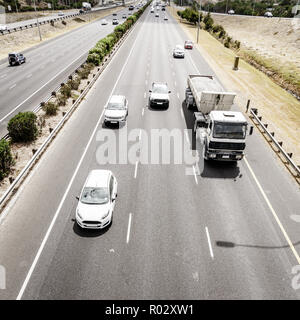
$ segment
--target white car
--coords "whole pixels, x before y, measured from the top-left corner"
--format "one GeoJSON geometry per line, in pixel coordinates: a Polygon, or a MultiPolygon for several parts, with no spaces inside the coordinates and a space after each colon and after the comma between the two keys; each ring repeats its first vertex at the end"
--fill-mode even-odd
{"type": "Polygon", "coordinates": [[[185,52],[183,46],[179,45],[176,45],[176,46],[173,51],[173,57],[176,58],[184,58],[185,52]]]}
{"type": "Polygon", "coordinates": [[[8,29],[6,25],[1,24],[0,27],[0,31],[7,31],[8,29]]]}
{"type": "Polygon", "coordinates": [[[234,10],[230,10],[229,9],[228,14],[234,14],[236,12],[234,10]]]}
{"type": "Polygon", "coordinates": [[[168,18],[165,14],[164,19],[166,22],[168,19],[168,18]]]}
{"type": "Polygon", "coordinates": [[[107,125],[108,123],[113,124],[119,124],[126,122],[126,121],[128,114],[128,101],[125,96],[121,95],[113,95],[110,99],[106,107],[105,106],[104,117],[104,124],[107,125]]]}
{"type": "Polygon", "coordinates": [[[151,8],[151,9],[150,13],[154,13],[154,8],[151,8]]]}
{"type": "Polygon", "coordinates": [[[149,107],[152,108],[155,106],[168,108],[170,99],[169,98],[169,93],[172,93],[168,89],[167,83],[153,82],[152,85],[152,89],[148,91],[150,92],[149,99],[149,107]]]}
{"type": "Polygon", "coordinates": [[[101,229],[109,225],[112,221],[113,213],[115,205],[115,201],[117,196],[117,180],[111,171],[107,170],[91,170],[85,182],[80,195],[77,199],[79,200],[76,210],[76,222],[81,228],[92,229],[101,229]]]}
{"type": "Polygon", "coordinates": [[[159,17],[159,13],[157,12],[156,11],[155,17],[159,17]]]}
{"type": "Polygon", "coordinates": [[[65,14],[64,13],[60,11],[59,13],[58,11],[58,16],[64,16],[65,14]]]}
{"type": "Polygon", "coordinates": [[[104,19],[102,20],[101,21],[101,25],[107,25],[108,23],[109,22],[105,19],[104,19]]]}

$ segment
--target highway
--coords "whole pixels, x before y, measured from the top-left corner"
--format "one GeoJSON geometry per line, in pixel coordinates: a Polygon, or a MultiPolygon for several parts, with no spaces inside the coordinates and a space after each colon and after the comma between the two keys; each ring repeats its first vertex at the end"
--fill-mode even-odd
{"type": "MultiPolygon", "coordinates": [[[[100,19],[91,23],[87,24],[72,31],[45,42],[25,52],[26,63],[19,66],[10,67],[7,61],[3,62],[0,66],[0,137],[4,136],[7,132],[6,128],[9,119],[19,112],[23,111],[32,110],[41,102],[74,71],[85,61],[89,50],[101,39],[114,30],[115,26],[112,25],[112,15],[105,17],[108,21],[108,25],[101,25],[100,19]]],[[[129,14],[128,8],[122,8],[118,13],[117,17],[121,23],[125,20],[120,17],[124,13],[129,14]]]]}
{"type": "MultiPolygon", "coordinates": [[[[187,110],[183,102],[187,75],[199,73],[214,74],[197,49],[187,51],[184,59],[173,59],[172,50],[176,44],[182,44],[187,38],[171,15],[168,21],[155,17],[148,8],[86,98],[53,142],[38,164],[3,213],[0,223],[0,254],[0,264],[6,268],[6,290],[0,290],[0,299],[236,299],[300,299],[300,291],[292,287],[292,268],[299,264],[300,224],[290,217],[299,214],[300,202],[299,189],[257,131],[248,139],[245,159],[235,166],[227,163],[205,164],[200,155],[199,174],[186,175],[186,164],[143,164],[139,162],[126,164],[100,164],[100,136],[108,132],[116,132],[116,148],[112,149],[113,154],[120,157],[119,148],[125,143],[119,135],[136,130],[136,138],[145,146],[153,129],[182,130],[192,128],[193,113],[187,110]],[[89,171],[98,168],[113,170],[119,184],[113,223],[110,227],[102,231],[80,230],[74,220],[78,196],[89,171]],[[126,127],[106,129],[103,125],[103,108],[112,94],[125,94],[129,102],[129,115],[126,127]],[[172,92],[169,110],[152,110],[147,107],[148,91],[153,81],[166,81],[172,92]]],[[[190,133],[181,135],[202,154],[190,133]]]]}

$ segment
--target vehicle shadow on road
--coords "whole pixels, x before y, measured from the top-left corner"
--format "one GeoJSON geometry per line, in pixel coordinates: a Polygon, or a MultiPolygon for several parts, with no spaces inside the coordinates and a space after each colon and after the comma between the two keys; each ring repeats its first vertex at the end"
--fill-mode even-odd
{"type": "MultiPolygon", "coordinates": [[[[227,248],[242,247],[254,248],[263,249],[279,249],[290,248],[290,246],[289,244],[278,246],[257,245],[245,244],[237,244],[232,242],[226,241],[216,241],[216,246],[221,247],[227,248]]],[[[300,241],[298,241],[292,244],[295,247],[300,244],[300,241]]]]}
{"type": "Polygon", "coordinates": [[[76,222],[72,219],[74,222],[73,226],[73,230],[75,234],[81,237],[88,238],[98,237],[103,235],[104,234],[110,229],[111,225],[111,224],[103,229],[98,229],[100,230],[94,229],[84,229],[80,228],[76,222]]]}
{"type": "Polygon", "coordinates": [[[188,131],[190,142],[191,140],[191,148],[192,150],[196,150],[196,137],[193,130],[194,128],[194,123],[195,121],[194,112],[198,111],[197,110],[195,106],[195,108],[187,109],[187,107],[185,101],[185,99],[182,103],[182,109],[184,117],[186,124],[187,129],[190,131],[188,131]]]}
{"type": "Polygon", "coordinates": [[[230,179],[234,179],[236,182],[236,178],[241,178],[243,174],[240,174],[240,169],[237,163],[235,162],[213,161],[205,161],[202,157],[202,151],[198,150],[200,159],[199,160],[199,166],[200,176],[203,178],[209,178],[230,179]]]}

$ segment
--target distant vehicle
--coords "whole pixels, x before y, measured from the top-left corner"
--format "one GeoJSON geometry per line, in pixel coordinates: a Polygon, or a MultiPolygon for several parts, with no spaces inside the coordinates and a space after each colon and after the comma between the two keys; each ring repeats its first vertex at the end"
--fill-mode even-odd
{"type": "Polygon", "coordinates": [[[229,9],[228,14],[235,14],[235,11],[234,10],[230,10],[229,9]]]}
{"type": "Polygon", "coordinates": [[[107,25],[108,23],[109,22],[105,19],[102,19],[101,21],[101,25],[107,25]]]}
{"type": "Polygon", "coordinates": [[[112,25],[118,25],[119,23],[118,19],[114,18],[112,21],[112,25]]]}
{"type": "Polygon", "coordinates": [[[176,45],[176,46],[173,51],[173,57],[176,58],[184,58],[185,53],[184,50],[183,46],[179,45],[176,45]]]}
{"type": "Polygon", "coordinates": [[[111,15],[116,16],[117,16],[117,13],[114,13],[111,15]]]}
{"type": "Polygon", "coordinates": [[[26,58],[24,57],[22,53],[9,53],[8,58],[9,63],[12,67],[14,65],[19,65],[26,62],[26,58]]]}
{"type": "Polygon", "coordinates": [[[128,113],[128,102],[125,96],[121,95],[113,95],[110,99],[108,103],[105,108],[104,115],[104,124],[107,125],[108,123],[113,124],[118,124],[125,123],[127,119],[128,113]]]}
{"type": "Polygon", "coordinates": [[[158,106],[168,108],[169,106],[169,93],[172,93],[168,89],[167,83],[153,82],[152,85],[152,89],[148,91],[150,92],[149,99],[149,107],[151,108],[154,106],[158,106]]]}
{"type": "Polygon", "coordinates": [[[82,2],[82,9],[85,11],[90,11],[91,9],[91,4],[87,2],[82,2]]]}
{"type": "Polygon", "coordinates": [[[125,15],[124,13],[122,16],[123,19],[126,19],[127,17],[126,13],[125,15]]]}
{"type": "Polygon", "coordinates": [[[84,12],[83,8],[82,10],[81,8],[79,11],[79,14],[83,14],[84,12]]]}
{"type": "Polygon", "coordinates": [[[187,49],[193,49],[193,42],[190,40],[186,40],[184,44],[184,48],[187,49]]]}
{"type": "Polygon", "coordinates": [[[163,5],[161,8],[162,11],[165,11],[165,7],[163,5]]]}
{"type": "Polygon", "coordinates": [[[130,5],[128,9],[129,10],[134,10],[134,6],[132,5],[130,5]]]}
{"type": "Polygon", "coordinates": [[[154,13],[154,8],[151,8],[150,13],[154,13]]]}
{"type": "Polygon", "coordinates": [[[159,13],[157,12],[156,11],[155,17],[159,17],[159,13]]]}
{"type": "Polygon", "coordinates": [[[58,16],[64,16],[65,14],[64,13],[60,11],[59,13],[58,11],[58,16]]]}
{"type": "Polygon", "coordinates": [[[113,213],[115,206],[115,201],[117,197],[117,190],[118,186],[116,178],[110,170],[91,170],[85,182],[80,195],[78,198],[78,204],[76,210],[76,221],[78,226],[87,229],[101,229],[112,223],[113,217],[113,213]]]}
{"type": "Polygon", "coordinates": [[[0,26],[0,31],[7,31],[8,29],[6,25],[2,24],[0,26]]]}
{"type": "Polygon", "coordinates": [[[268,12],[265,12],[264,16],[267,17],[271,18],[272,16],[273,18],[273,14],[272,13],[267,11],[268,12]]]}
{"type": "Polygon", "coordinates": [[[226,92],[218,81],[213,76],[201,75],[189,75],[187,79],[188,86],[185,93],[185,101],[187,108],[196,107],[199,112],[194,112],[195,122],[194,127],[194,131],[202,146],[203,154],[203,159],[208,160],[237,161],[242,159],[244,155],[244,150],[246,146],[247,121],[242,112],[231,111],[236,93],[230,92],[226,92]]]}
{"type": "Polygon", "coordinates": [[[165,21],[169,19],[168,18],[165,14],[164,19],[165,21]]]}

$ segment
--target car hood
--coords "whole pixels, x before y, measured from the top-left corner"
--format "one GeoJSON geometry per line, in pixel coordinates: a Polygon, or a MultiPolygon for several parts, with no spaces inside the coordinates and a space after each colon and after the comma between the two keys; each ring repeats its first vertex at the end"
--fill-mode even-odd
{"type": "Polygon", "coordinates": [[[120,110],[106,109],[105,112],[105,116],[107,117],[116,118],[120,118],[125,116],[126,114],[126,110],[124,109],[120,110]]]}
{"type": "Polygon", "coordinates": [[[151,99],[163,99],[167,100],[169,99],[169,95],[167,94],[155,93],[151,93],[151,99]]]}
{"type": "Polygon", "coordinates": [[[183,54],[184,52],[184,50],[178,49],[174,49],[174,53],[178,53],[183,54]]]}
{"type": "Polygon", "coordinates": [[[76,212],[78,212],[82,218],[82,220],[91,221],[101,221],[105,215],[106,215],[110,208],[110,203],[97,205],[98,204],[85,204],[79,201],[76,212]]]}

